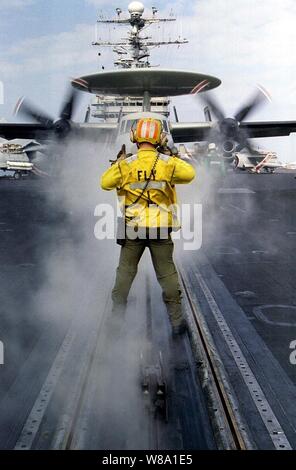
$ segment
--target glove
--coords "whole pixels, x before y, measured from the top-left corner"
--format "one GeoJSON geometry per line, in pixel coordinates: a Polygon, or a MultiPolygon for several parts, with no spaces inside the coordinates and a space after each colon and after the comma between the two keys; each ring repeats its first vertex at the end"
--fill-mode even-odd
{"type": "Polygon", "coordinates": [[[127,157],[126,151],[126,147],[124,143],[121,148],[116,157],[116,160],[109,160],[109,161],[111,164],[111,166],[116,163],[117,163],[121,161],[127,157]]]}
{"type": "Polygon", "coordinates": [[[124,159],[125,157],[126,159],[126,147],[124,143],[122,146],[122,147],[117,155],[117,159],[115,160],[119,161],[124,159]]]}

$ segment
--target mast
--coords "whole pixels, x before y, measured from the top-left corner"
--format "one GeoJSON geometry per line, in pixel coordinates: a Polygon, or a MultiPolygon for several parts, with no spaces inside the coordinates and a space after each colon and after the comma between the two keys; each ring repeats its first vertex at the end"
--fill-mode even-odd
{"type": "Polygon", "coordinates": [[[126,36],[119,41],[101,41],[97,40],[92,43],[94,46],[107,47],[112,47],[118,58],[114,63],[116,67],[129,69],[132,68],[150,68],[150,50],[156,47],[168,45],[179,45],[188,43],[188,40],[180,37],[174,40],[162,41],[153,41],[151,37],[142,34],[143,30],[154,24],[173,22],[176,21],[176,18],[157,18],[157,8],[152,7],[152,17],[143,17],[144,11],[144,6],[141,2],[135,1],[129,4],[128,9],[130,16],[129,18],[122,18],[122,9],[116,8],[117,18],[109,20],[101,19],[97,20],[97,24],[114,24],[127,26],[131,27],[126,36]]]}
{"type": "MultiPolygon", "coordinates": [[[[129,29],[124,37],[117,41],[108,41],[98,40],[96,33],[96,40],[91,44],[98,47],[106,47],[111,48],[116,55],[114,62],[115,68],[120,69],[132,70],[139,69],[148,69],[154,67],[150,62],[151,49],[162,46],[187,44],[189,41],[179,36],[176,40],[159,41],[155,40],[145,32],[151,25],[175,22],[177,18],[169,17],[157,17],[158,11],[156,7],[152,7],[152,14],[148,17],[144,16],[145,7],[140,1],[133,1],[128,6],[128,15],[124,15],[121,8],[116,8],[116,17],[113,19],[98,18],[96,25],[96,32],[98,31],[98,26],[102,24],[122,26],[128,27],[129,29]]],[[[106,122],[117,122],[119,114],[123,116],[132,112],[149,111],[163,115],[169,116],[170,112],[170,99],[167,97],[153,97],[147,89],[142,96],[134,97],[119,95],[115,96],[97,95],[95,103],[92,104],[92,116],[96,118],[102,119],[106,122]]]]}

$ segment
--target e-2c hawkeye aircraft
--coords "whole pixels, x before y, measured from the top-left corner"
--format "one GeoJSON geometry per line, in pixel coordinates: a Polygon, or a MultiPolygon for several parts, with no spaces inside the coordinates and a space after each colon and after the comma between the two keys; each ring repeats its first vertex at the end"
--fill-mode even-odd
{"type": "Polygon", "coordinates": [[[117,42],[95,42],[94,44],[112,48],[121,58],[114,64],[120,68],[110,71],[103,71],[73,79],[71,92],[63,105],[58,119],[54,119],[36,108],[23,99],[18,102],[17,110],[35,122],[31,123],[0,123],[0,136],[8,140],[17,138],[37,140],[41,142],[56,138],[59,142],[71,136],[103,141],[118,147],[126,144],[127,151],[134,152],[129,137],[131,127],[136,120],[143,117],[152,117],[162,120],[164,130],[167,134],[170,147],[180,143],[199,142],[215,142],[222,154],[228,158],[243,149],[252,150],[250,138],[285,136],[296,131],[296,121],[278,121],[256,122],[246,121],[247,116],[261,103],[265,95],[261,90],[232,117],[226,117],[217,103],[207,92],[219,86],[221,82],[218,78],[193,71],[151,68],[149,61],[149,49],[158,45],[169,44],[180,44],[189,42],[181,38],[174,41],[163,42],[151,41],[150,37],[142,36],[142,30],[151,24],[172,21],[172,18],[158,18],[156,8],[152,9],[153,16],[144,18],[144,5],[139,2],[132,2],[128,7],[129,17],[121,18],[122,11],[117,9],[117,18],[112,20],[99,20],[98,23],[105,23],[131,26],[128,36],[117,42]],[[77,99],[77,90],[94,94],[142,98],[142,111],[127,114],[119,113],[117,122],[88,122],[88,116],[83,123],[72,122],[72,117],[77,99]],[[174,122],[168,116],[151,112],[151,98],[167,96],[171,97],[189,94],[200,96],[204,104],[205,122],[180,122],[176,111],[174,122]],[[217,120],[212,120],[212,113],[217,120]]]}

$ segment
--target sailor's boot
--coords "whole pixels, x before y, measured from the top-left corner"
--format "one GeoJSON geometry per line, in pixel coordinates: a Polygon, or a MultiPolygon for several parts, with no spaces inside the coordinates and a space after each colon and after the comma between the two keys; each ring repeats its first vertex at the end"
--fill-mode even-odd
{"type": "Polygon", "coordinates": [[[184,334],[187,330],[187,323],[182,310],[182,306],[181,301],[172,301],[168,302],[168,300],[166,303],[167,309],[172,327],[172,332],[173,336],[176,336],[184,334]]]}
{"type": "Polygon", "coordinates": [[[121,334],[125,318],[126,304],[122,304],[116,303],[113,302],[111,313],[109,317],[108,319],[107,317],[107,327],[108,335],[111,337],[116,338],[120,336],[121,334]]]}

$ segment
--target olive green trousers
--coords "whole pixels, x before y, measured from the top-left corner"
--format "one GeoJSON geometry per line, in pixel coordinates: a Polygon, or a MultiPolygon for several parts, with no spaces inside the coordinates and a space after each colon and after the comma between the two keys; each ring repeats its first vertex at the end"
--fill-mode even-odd
{"type": "Polygon", "coordinates": [[[163,297],[172,325],[178,325],[182,318],[181,290],[175,265],[173,259],[173,252],[174,246],[170,236],[168,239],[143,240],[139,239],[133,240],[127,239],[124,246],[121,247],[120,258],[116,278],[115,285],[112,292],[112,299],[114,308],[126,305],[129,292],[137,272],[138,264],[146,247],[148,247],[150,252],[157,279],[162,289],[163,297]]]}

